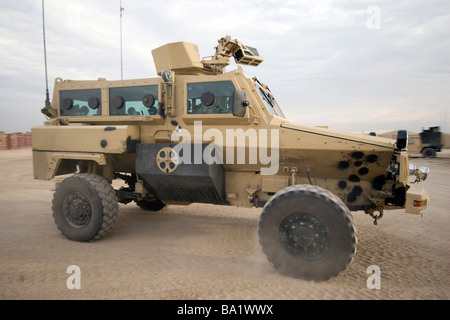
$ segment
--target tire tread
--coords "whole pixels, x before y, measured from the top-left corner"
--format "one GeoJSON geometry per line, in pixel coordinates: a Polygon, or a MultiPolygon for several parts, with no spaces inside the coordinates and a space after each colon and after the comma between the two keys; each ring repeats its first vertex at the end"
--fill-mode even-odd
{"type": "MultiPolygon", "coordinates": [[[[348,255],[348,260],[344,267],[344,271],[352,261],[357,248],[358,239],[357,232],[353,217],[345,203],[337,196],[328,190],[318,186],[310,185],[293,185],[285,188],[279,191],[269,199],[264,208],[258,223],[259,242],[265,255],[267,256],[268,261],[272,263],[278,270],[280,266],[271,257],[271,252],[267,248],[271,246],[266,246],[265,239],[261,236],[260,232],[264,223],[265,223],[266,216],[265,212],[270,211],[270,208],[276,205],[285,198],[292,195],[299,194],[314,196],[324,200],[337,209],[336,211],[342,216],[351,235],[352,247],[348,255]]],[[[330,275],[326,279],[322,279],[319,281],[331,279],[335,277],[343,270],[337,270],[336,273],[330,275]]]]}

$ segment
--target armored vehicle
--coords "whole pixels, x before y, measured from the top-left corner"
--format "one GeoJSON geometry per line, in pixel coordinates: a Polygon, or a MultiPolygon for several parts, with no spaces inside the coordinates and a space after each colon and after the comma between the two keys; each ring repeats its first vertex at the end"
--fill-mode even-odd
{"type": "MultiPolygon", "coordinates": [[[[415,133],[409,133],[408,150],[408,154],[422,154],[423,157],[428,158],[436,158],[437,152],[441,152],[444,146],[442,133],[439,126],[434,126],[427,129],[423,129],[419,134],[415,133]]],[[[390,132],[379,135],[385,137],[395,137],[395,132],[390,132]]]]}
{"type": "Polygon", "coordinates": [[[437,152],[441,152],[444,145],[442,133],[439,126],[434,126],[427,129],[423,129],[419,134],[410,135],[409,138],[409,149],[408,147],[409,154],[419,153],[426,158],[436,158],[437,152]]]}
{"type": "Polygon", "coordinates": [[[424,129],[419,135],[422,146],[421,153],[424,157],[428,158],[432,158],[436,157],[436,152],[440,152],[443,146],[442,139],[442,134],[439,127],[435,126],[428,129],[424,129]]]}
{"type": "Polygon", "coordinates": [[[409,175],[415,175],[415,183],[427,178],[428,168],[416,168],[408,163],[406,131],[400,131],[396,139],[383,138],[294,124],[289,121],[268,86],[255,77],[247,78],[241,66],[257,66],[264,60],[255,49],[227,36],[219,39],[213,56],[200,59],[197,45],[185,42],[169,43],[152,51],[158,77],[141,79],[109,81],[103,78],[91,81],[55,80],[53,98],[41,111],[49,118],[44,125],[32,128],[34,179],[52,179],[56,176],[72,174],[56,185],[53,201],[53,215],[57,226],[64,236],[75,241],[89,241],[101,238],[111,231],[118,215],[118,203],[134,202],[144,210],[157,211],[169,204],[205,203],[218,205],[263,208],[257,230],[263,252],[282,274],[298,278],[320,281],[336,276],[348,266],[356,252],[357,234],[350,211],[364,211],[377,222],[386,210],[401,209],[414,214],[421,214],[428,204],[429,196],[425,190],[408,182],[409,175]],[[233,57],[237,65],[236,70],[224,72],[233,57]],[[112,188],[116,179],[122,182],[122,187],[112,188]]]}

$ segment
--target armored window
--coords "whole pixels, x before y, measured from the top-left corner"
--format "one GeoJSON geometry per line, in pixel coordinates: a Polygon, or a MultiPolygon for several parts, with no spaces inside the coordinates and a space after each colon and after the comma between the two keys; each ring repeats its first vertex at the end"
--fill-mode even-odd
{"type": "Polygon", "coordinates": [[[60,112],[61,116],[94,116],[101,115],[101,89],[85,89],[83,90],[68,90],[60,91],[60,112]]]}
{"type": "Polygon", "coordinates": [[[219,81],[221,82],[191,83],[187,84],[187,114],[232,114],[232,107],[233,95],[235,91],[235,87],[231,81],[219,81]]]}
{"type": "Polygon", "coordinates": [[[268,97],[271,101],[279,117],[284,118],[286,118],[285,117],[280,107],[272,94],[269,91],[268,96],[268,97]]]}
{"type": "Polygon", "coordinates": [[[277,116],[277,114],[271,102],[264,92],[262,88],[255,85],[259,94],[266,106],[266,107],[271,115],[277,116]]]}
{"type": "Polygon", "coordinates": [[[158,85],[152,85],[150,86],[118,87],[109,89],[109,109],[110,115],[141,115],[145,116],[152,115],[159,115],[158,85]]]}

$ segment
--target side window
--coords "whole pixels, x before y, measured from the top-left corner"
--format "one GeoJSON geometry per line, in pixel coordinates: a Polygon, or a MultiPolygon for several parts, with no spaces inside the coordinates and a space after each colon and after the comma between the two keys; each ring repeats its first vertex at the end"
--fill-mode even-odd
{"type": "Polygon", "coordinates": [[[197,83],[187,83],[187,114],[232,114],[232,101],[235,90],[234,84],[230,81],[223,81],[219,82],[197,83]]]}
{"type": "Polygon", "coordinates": [[[109,99],[110,103],[109,108],[110,115],[158,115],[159,108],[158,93],[158,85],[152,85],[150,86],[118,87],[109,89],[109,99]]]}
{"type": "Polygon", "coordinates": [[[101,89],[86,89],[84,90],[68,90],[60,91],[60,110],[61,116],[94,116],[101,115],[101,89]]]}
{"type": "Polygon", "coordinates": [[[282,111],[281,110],[281,109],[277,102],[271,93],[268,93],[268,97],[271,99],[272,103],[276,110],[278,116],[282,118],[286,118],[285,117],[282,111]]]}

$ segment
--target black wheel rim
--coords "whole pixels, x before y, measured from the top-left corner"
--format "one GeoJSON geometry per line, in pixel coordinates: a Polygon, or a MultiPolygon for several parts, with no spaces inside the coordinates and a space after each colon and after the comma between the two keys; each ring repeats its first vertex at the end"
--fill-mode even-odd
{"type": "Polygon", "coordinates": [[[323,221],[312,215],[305,213],[294,213],[285,218],[280,225],[278,230],[280,242],[285,250],[291,255],[300,260],[309,261],[313,261],[319,259],[325,255],[330,246],[330,234],[326,226],[323,221]]]}
{"type": "Polygon", "coordinates": [[[63,212],[66,219],[72,226],[77,228],[81,228],[85,226],[90,222],[92,214],[91,206],[89,200],[82,194],[78,192],[74,192],[69,195],[64,199],[63,208],[63,212]]]}

